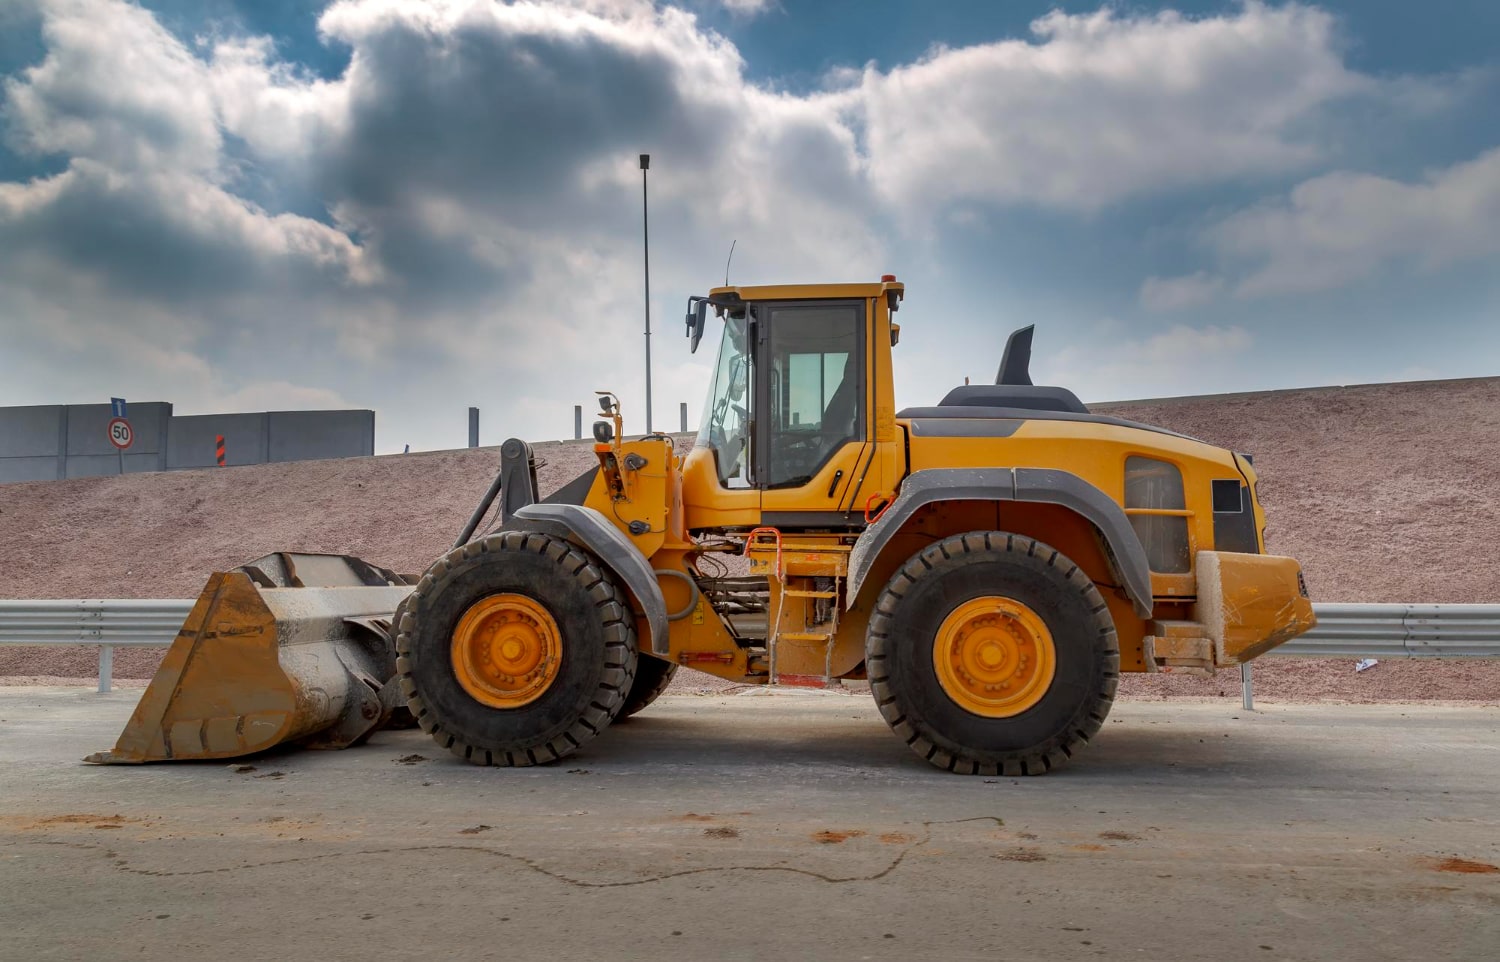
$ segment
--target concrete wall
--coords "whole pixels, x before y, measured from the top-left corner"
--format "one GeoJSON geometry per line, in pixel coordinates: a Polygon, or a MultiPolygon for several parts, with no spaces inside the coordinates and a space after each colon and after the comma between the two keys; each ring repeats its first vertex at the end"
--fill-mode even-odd
{"type": "Polygon", "coordinates": [[[0,479],[18,481],[54,480],[60,477],[60,453],[66,433],[66,409],[59,405],[0,408],[0,479]]]}
{"type": "Polygon", "coordinates": [[[222,434],[225,439],[226,465],[231,466],[263,463],[374,455],[375,412],[368,410],[276,412],[245,414],[179,416],[172,419],[169,430],[168,469],[210,467],[215,465],[215,436],[222,434]]]}
{"type": "MultiPolygon", "coordinates": [[[[0,482],[49,480],[120,473],[122,458],[106,436],[112,410],[108,404],[94,405],[52,405],[0,408],[0,482]]],[[[163,402],[145,402],[129,406],[135,441],[123,459],[124,471],[132,472],[163,470],[166,466],[167,428],[173,406],[163,402]]]]}
{"type": "MultiPolygon", "coordinates": [[[[120,473],[121,457],[108,438],[107,427],[113,415],[109,404],[67,406],[67,427],[63,476],[70,478],[101,476],[120,473]]],[[[145,402],[128,405],[129,421],[134,434],[133,443],[123,456],[124,470],[129,473],[164,470],[167,463],[167,426],[172,416],[172,404],[163,402],[145,402]]]]}
{"type": "Polygon", "coordinates": [[[273,412],[269,414],[269,449],[268,460],[273,462],[373,455],[375,436],[375,413],[371,410],[342,410],[338,411],[305,411],[273,412]]]}
{"type": "MultiPolygon", "coordinates": [[[[139,402],[129,404],[128,416],[136,437],[122,461],[127,473],[215,466],[215,435],[225,435],[227,465],[374,455],[374,412],[369,410],[277,412],[242,414],[174,416],[170,402],[139,402]]],[[[121,473],[121,458],[106,436],[112,410],[108,404],[91,405],[52,405],[0,408],[0,483],[111,475],[121,473]]]]}
{"type": "Polygon", "coordinates": [[[216,435],[222,434],[225,439],[226,465],[233,466],[264,463],[268,461],[267,426],[269,416],[264,413],[181,416],[173,418],[169,430],[169,449],[168,468],[175,469],[213,467],[216,463],[216,435]]]}

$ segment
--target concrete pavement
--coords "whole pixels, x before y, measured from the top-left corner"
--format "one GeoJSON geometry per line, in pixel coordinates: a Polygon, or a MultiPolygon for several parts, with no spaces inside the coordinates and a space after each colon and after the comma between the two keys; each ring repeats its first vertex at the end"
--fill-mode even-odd
{"type": "Polygon", "coordinates": [[[867,697],[803,693],[667,697],[557,766],[527,770],[471,769],[416,732],[381,733],[365,747],[340,753],[286,752],[249,760],[255,771],[236,772],[222,762],[106,769],[78,764],[84,753],[111,746],[140,692],[101,695],[77,689],[0,688],[0,958],[349,959],[784,959],[1484,959],[1500,948],[1500,708],[1269,706],[1249,715],[1228,704],[1120,703],[1098,741],[1067,770],[1036,779],[958,777],[929,768],[889,733],[867,697]]]}

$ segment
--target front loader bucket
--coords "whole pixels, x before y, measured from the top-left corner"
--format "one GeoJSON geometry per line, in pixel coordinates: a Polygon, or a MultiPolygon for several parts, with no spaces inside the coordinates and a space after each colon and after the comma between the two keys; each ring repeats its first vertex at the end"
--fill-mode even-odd
{"type": "Polygon", "coordinates": [[[232,758],[256,753],[290,741],[317,748],[343,748],[360,742],[384,723],[400,700],[392,697],[395,655],[389,631],[394,612],[411,589],[404,577],[347,556],[279,553],[230,571],[213,573],[113,749],[87,756],[87,762],[132,764],[153,761],[232,758]]]}

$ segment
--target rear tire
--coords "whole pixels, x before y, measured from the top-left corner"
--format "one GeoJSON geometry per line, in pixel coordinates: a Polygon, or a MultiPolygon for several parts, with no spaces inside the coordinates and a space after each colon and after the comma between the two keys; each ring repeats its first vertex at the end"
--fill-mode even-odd
{"type": "MultiPolygon", "coordinates": [[[[396,641],[398,675],[412,714],[437,743],[475,765],[526,766],[549,762],[569,755],[603,731],[619,713],[632,686],[637,662],[634,623],[613,578],[603,566],[567,541],[534,532],[509,531],[472,542],[438,560],[422,578],[405,607],[396,641]],[[561,655],[550,662],[545,686],[509,708],[486,704],[458,677],[462,666],[455,666],[455,633],[463,618],[497,596],[524,599],[554,631],[561,655]]],[[[474,650],[487,660],[482,632],[474,650]]]]}
{"type": "MultiPolygon", "coordinates": [[[[1036,775],[1061,767],[1101,729],[1118,686],[1119,656],[1116,632],[1106,604],[1089,577],[1065,556],[1039,541],[1002,532],[975,532],[948,538],[921,551],[898,570],[880,594],[867,633],[866,662],[874,698],[888,725],[918,754],[940,768],[964,774],[1036,775]],[[986,658],[1006,668],[1017,663],[980,647],[969,653],[973,661],[962,668],[939,639],[953,636],[955,618],[960,622],[957,645],[988,632],[1004,641],[1016,633],[1027,634],[1020,622],[1031,619],[1037,642],[1045,641],[1052,662],[1044,673],[1032,668],[1029,694],[1012,705],[983,701],[1004,696],[981,678],[986,658]],[[987,603],[1023,614],[1021,619],[980,615],[963,627],[964,612],[987,603]]],[[[1023,644],[1015,650],[1035,655],[1044,646],[1023,644]]]]}
{"type": "Polygon", "coordinates": [[[666,690],[678,669],[678,664],[659,658],[641,654],[638,658],[635,679],[619,715],[616,720],[619,721],[640,711],[652,704],[666,690]]]}

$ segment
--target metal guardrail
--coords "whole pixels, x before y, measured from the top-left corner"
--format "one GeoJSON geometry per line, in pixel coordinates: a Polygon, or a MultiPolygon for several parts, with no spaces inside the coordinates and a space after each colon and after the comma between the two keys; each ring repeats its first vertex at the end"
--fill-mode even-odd
{"type": "Polygon", "coordinates": [[[0,642],[19,644],[78,644],[96,643],[158,645],[170,644],[194,603],[191,599],[0,600],[0,642]]]}
{"type": "Polygon", "coordinates": [[[172,643],[195,602],[191,599],[116,599],[16,600],[0,599],[0,644],[23,645],[100,645],[98,691],[110,692],[114,646],[163,647],[172,643]]]}
{"type": "Polygon", "coordinates": [[[1403,657],[1500,658],[1500,604],[1482,605],[1460,604],[1320,604],[1313,606],[1319,622],[1313,630],[1273,650],[1270,654],[1303,657],[1403,657]]]}
{"type": "MultiPolygon", "coordinates": [[[[1429,604],[1315,604],[1319,624],[1312,631],[1274,650],[1271,655],[1301,657],[1363,658],[1430,657],[1455,658],[1500,658],[1500,605],[1429,604]]],[[[190,599],[141,600],[110,599],[102,600],[0,600],[0,644],[41,645],[100,645],[99,691],[110,691],[113,646],[170,646],[194,602],[190,599]]],[[[1242,669],[1246,709],[1251,708],[1251,673],[1247,664],[1242,669]]]]}
{"type": "MultiPolygon", "coordinates": [[[[1333,604],[1314,604],[1318,623],[1312,630],[1270,651],[1271,656],[1351,658],[1500,658],[1500,604],[1333,604]]],[[[1241,665],[1242,707],[1253,711],[1253,664],[1241,665]]]]}

